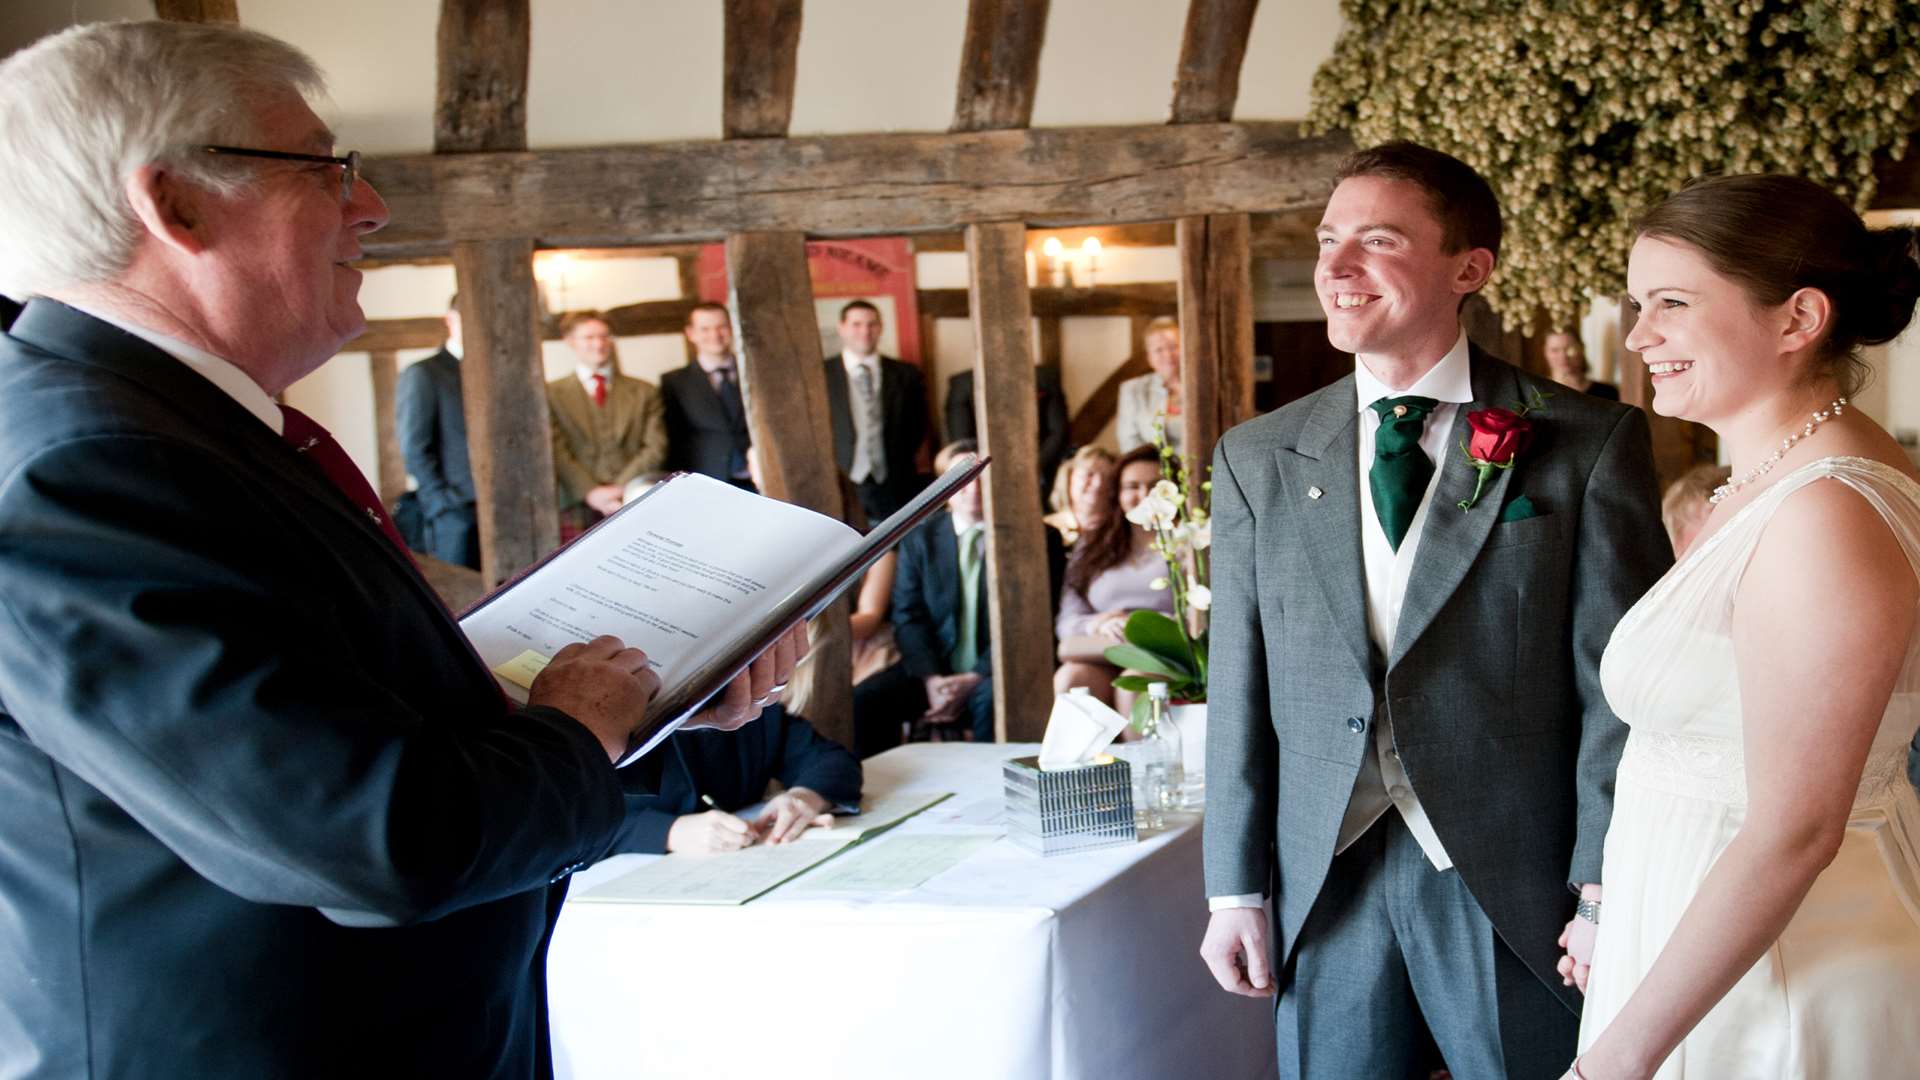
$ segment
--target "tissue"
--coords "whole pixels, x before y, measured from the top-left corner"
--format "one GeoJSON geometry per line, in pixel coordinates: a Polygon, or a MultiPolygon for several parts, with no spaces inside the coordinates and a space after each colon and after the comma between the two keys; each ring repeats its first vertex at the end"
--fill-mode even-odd
{"type": "Polygon", "coordinates": [[[1090,695],[1083,687],[1069,693],[1057,695],[1044,734],[1037,765],[1043,770],[1074,768],[1092,763],[1095,757],[1106,749],[1127,724],[1126,718],[1090,695]]]}

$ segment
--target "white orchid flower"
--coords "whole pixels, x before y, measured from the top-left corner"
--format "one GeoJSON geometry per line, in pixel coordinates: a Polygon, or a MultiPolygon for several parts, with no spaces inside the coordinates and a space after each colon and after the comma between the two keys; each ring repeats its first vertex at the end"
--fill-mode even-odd
{"type": "Polygon", "coordinates": [[[1149,583],[1150,589],[1158,591],[1167,589],[1171,583],[1167,577],[1162,576],[1152,579],[1149,583]]]}
{"type": "Polygon", "coordinates": [[[1211,600],[1211,592],[1208,586],[1199,583],[1196,579],[1189,577],[1187,589],[1187,603],[1196,610],[1205,611],[1210,610],[1211,600]]]}
{"type": "Polygon", "coordinates": [[[1202,521],[1192,525],[1188,537],[1191,546],[1196,550],[1205,550],[1210,546],[1211,538],[1211,521],[1202,521]]]}
{"type": "Polygon", "coordinates": [[[1177,504],[1161,499],[1156,492],[1143,497],[1137,505],[1125,515],[1127,520],[1138,526],[1159,531],[1171,527],[1177,511],[1177,504]]]}

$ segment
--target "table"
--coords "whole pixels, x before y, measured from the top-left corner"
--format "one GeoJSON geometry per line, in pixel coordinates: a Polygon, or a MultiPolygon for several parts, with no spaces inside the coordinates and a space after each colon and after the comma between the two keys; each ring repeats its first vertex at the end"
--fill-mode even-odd
{"type": "MultiPolygon", "coordinates": [[[[559,1076],[782,1080],[916,1077],[985,1080],[1275,1076],[1271,1003],[1229,995],[1216,987],[1196,952],[1207,922],[1197,816],[1182,816],[1136,845],[1042,859],[1001,837],[915,889],[879,896],[805,893],[803,877],[744,906],[721,908],[568,903],[559,920],[548,961],[554,1056],[559,1076]]],[[[999,798],[1003,759],[1038,752],[1032,745],[946,743],[906,745],[866,761],[866,791],[953,791],[942,811],[999,798]]],[[[648,856],[616,856],[576,876],[575,893],[630,869],[648,856]]],[[[867,843],[877,845],[959,827],[914,819],[867,843]]]]}

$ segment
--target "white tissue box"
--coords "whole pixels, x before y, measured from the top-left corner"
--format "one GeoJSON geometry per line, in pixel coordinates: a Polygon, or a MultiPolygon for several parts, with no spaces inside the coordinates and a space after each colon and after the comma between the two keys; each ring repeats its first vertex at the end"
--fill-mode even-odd
{"type": "Polygon", "coordinates": [[[1076,768],[1042,771],[1036,757],[1008,759],[1003,766],[1007,836],[1016,843],[1043,856],[1132,844],[1136,841],[1130,764],[1114,758],[1076,768]]]}

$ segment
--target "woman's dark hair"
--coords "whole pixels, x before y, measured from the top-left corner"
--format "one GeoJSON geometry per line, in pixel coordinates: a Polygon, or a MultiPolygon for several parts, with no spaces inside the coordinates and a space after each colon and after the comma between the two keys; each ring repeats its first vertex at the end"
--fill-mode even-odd
{"type": "Polygon", "coordinates": [[[1883,344],[1899,336],[1911,320],[1920,291],[1920,259],[1912,226],[1870,231],[1850,206],[1824,187],[1802,178],[1775,174],[1749,174],[1702,179],[1674,194],[1634,223],[1636,234],[1677,242],[1698,250],[1717,273],[1739,284],[1756,304],[1776,307],[1801,288],[1820,289],[1832,304],[1831,326],[1821,351],[1826,371],[1837,380],[1843,394],[1852,395],[1864,384],[1870,370],[1857,352],[1862,346],[1883,344]]]}
{"type": "Polygon", "coordinates": [[[1120,476],[1129,465],[1140,462],[1150,462],[1160,467],[1159,451],[1152,444],[1143,444],[1121,456],[1113,468],[1114,481],[1109,496],[1113,503],[1103,520],[1092,529],[1082,534],[1073,549],[1065,574],[1065,586],[1084,595],[1091,582],[1102,573],[1125,562],[1131,556],[1135,525],[1119,512],[1117,504],[1120,476]]]}

